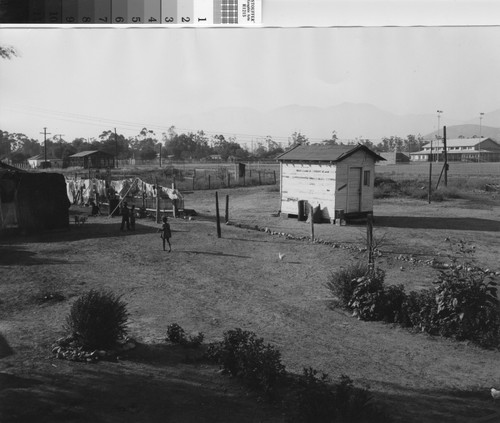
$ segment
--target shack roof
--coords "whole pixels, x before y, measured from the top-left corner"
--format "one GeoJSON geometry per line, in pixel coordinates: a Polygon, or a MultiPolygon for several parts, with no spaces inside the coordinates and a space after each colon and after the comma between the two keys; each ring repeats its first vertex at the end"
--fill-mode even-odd
{"type": "Polygon", "coordinates": [[[339,162],[358,151],[363,151],[373,156],[376,161],[386,160],[365,146],[360,144],[354,145],[336,145],[318,144],[306,145],[300,144],[277,157],[277,161],[295,161],[328,162],[339,162]]]}
{"type": "Polygon", "coordinates": [[[79,157],[84,157],[92,155],[97,153],[109,156],[113,156],[111,154],[98,150],[93,150],[89,151],[84,151],[74,154],[68,157],[76,158],[79,157]]]}

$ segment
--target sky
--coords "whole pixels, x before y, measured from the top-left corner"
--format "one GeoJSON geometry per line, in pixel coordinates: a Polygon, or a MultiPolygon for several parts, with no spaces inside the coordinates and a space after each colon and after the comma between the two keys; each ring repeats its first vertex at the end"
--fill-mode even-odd
{"type": "MultiPolygon", "coordinates": [[[[164,133],[183,114],[194,115],[220,108],[246,107],[264,111],[288,105],[327,107],[347,102],[367,103],[396,114],[434,114],[438,109],[446,111],[442,119],[469,120],[478,115],[500,109],[500,26],[457,26],[451,27],[277,28],[33,28],[0,27],[0,44],[14,46],[21,55],[10,60],[0,60],[0,130],[21,133],[43,141],[43,127],[53,135],[62,134],[64,139],[97,137],[102,131],[115,128],[127,136],[137,135],[143,126],[164,133]]],[[[179,128],[194,131],[204,128],[179,128]]]]}

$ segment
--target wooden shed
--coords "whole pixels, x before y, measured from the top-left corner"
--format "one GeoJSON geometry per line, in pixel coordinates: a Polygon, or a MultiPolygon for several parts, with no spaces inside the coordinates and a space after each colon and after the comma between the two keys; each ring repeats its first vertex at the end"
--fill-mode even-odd
{"type": "Polygon", "coordinates": [[[102,151],[96,150],[90,151],[83,151],[70,156],[69,157],[69,167],[83,167],[84,169],[95,168],[115,168],[115,160],[114,156],[108,153],[102,151]]]}
{"type": "Polygon", "coordinates": [[[281,215],[286,216],[297,216],[300,220],[311,206],[316,209],[321,220],[331,221],[343,215],[347,218],[363,217],[369,213],[373,213],[373,203],[375,163],[385,159],[363,145],[336,145],[315,144],[311,145],[299,145],[277,157],[280,164],[280,193],[281,215]]]}

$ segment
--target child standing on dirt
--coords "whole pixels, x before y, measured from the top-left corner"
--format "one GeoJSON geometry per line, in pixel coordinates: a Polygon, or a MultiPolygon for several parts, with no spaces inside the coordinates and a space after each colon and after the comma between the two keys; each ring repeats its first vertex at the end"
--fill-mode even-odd
{"type": "Polygon", "coordinates": [[[167,220],[167,216],[164,216],[162,220],[163,222],[162,228],[161,228],[157,231],[161,232],[161,236],[163,244],[163,251],[165,251],[166,243],[167,242],[169,246],[169,252],[171,252],[171,242],[170,244],[171,233],[170,226],[167,220]]]}

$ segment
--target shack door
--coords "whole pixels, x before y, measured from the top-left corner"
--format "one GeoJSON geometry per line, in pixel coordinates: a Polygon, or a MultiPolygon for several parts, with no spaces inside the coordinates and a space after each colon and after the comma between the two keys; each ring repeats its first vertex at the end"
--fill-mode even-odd
{"type": "Polygon", "coordinates": [[[361,167],[351,167],[349,169],[348,190],[347,213],[355,213],[361,211],[361,191],[362,187],[361,183],[362,169],[361,167]]]}

